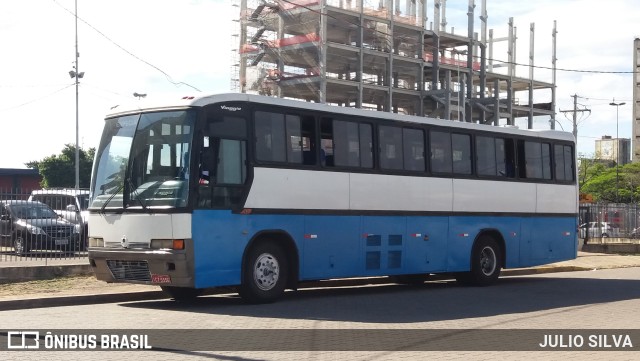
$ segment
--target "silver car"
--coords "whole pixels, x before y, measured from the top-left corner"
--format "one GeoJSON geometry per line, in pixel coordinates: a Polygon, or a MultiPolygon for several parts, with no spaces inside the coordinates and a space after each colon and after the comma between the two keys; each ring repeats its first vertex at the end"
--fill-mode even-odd
{"type": "Polygon", "coordinates": [[[606,222],[589,222],[583,224],[579,226],[579,230],[580,238],[586,238],[588,233],[589,238],[597,238],[620,237],[620,231],[618,225],[612,223],[606,222]]]}

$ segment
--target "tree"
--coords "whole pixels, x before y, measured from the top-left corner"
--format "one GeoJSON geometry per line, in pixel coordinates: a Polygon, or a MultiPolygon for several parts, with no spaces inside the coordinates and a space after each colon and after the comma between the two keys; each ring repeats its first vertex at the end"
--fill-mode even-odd
{"type": "Polygon", "coordinates": [[[594,178],[602,174],[615,163],[612,162],[589,158],[579,154],[578,184],[582,193],[583,187],[594,178]]]}
{"type": "MultiPolygon", "coordinates": [[[[612,167],[592,166],[584,170],[585,178],[580,173],[580,192],[591,194],[596,202],[607,202],[632,203],[640,199],[640,163],[630,163],[619,167],[616,172],[615,162],[612,167]]],[[[581,173],[583,169],[584,159],[581,165],[581,173]]]]}
{"type": "MultiPolygon", "coordinates": [[[[60,187],[71,188],[75,187],[75,153],[76,149],[75,145],[70,144],[66,144],[61,154],[48,156],[39,161],[32,161],[25,164],[28,168],[34,168],[38,170],[43,179],[40,184],[44,188],[49,188],[60,187]]],[[[86,151],[79,148],[79,184],[80,188],[89,188],[93,161],[95,154],[95,148],[91,148],[86,151]]]]}
{"type": "Polygon", "coordinates": [[[583,193],[591,194],[596,202],[616,202],[616,172],[615,168],[608,168],[599,174],[591,178],[580,187],[580,192],[583,193]]]}

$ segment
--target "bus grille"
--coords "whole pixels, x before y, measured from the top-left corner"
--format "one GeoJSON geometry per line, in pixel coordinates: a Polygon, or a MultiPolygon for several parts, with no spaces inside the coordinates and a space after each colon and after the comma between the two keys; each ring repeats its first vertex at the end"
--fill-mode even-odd
{"type": "Polygon", "coordinates": [[[150,282],[151,280],[149,269],[147,261],[129,261],[111,260],[107,260],[107,265],[113,276],[117,280],[144,282],[150,282]]]}

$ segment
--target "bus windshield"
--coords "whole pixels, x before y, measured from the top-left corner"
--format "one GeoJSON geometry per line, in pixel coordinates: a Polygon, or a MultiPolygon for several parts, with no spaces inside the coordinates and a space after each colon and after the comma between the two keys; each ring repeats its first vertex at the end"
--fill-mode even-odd
{"type": "Polygon", "coordinates": [[[129,208],[136,209],[186,207],[188,199],[188,190],[190,152],[195,114],[195,110],[180,110],[137,114],[107,119],[98,151],[92,180],[90,208],[103,210],[129,208]]]}

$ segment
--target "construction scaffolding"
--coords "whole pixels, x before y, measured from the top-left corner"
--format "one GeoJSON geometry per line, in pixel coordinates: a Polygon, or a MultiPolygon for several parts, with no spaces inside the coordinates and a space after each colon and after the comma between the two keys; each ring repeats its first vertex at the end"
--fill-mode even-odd
{"type": "Polygon", "coordinates": [[[232,89],[242,92],[351,107],[497,125],[514,125],[516,118],[527,118],[527,128],[533,128],[533,118],[539,116],[549,116],[549,128],[555,128],[555,24],[553,29],[552,82],[533,80],[533,53],[534,23],[530,27],[529,77],[516,77],[516,31],[511,17],[507,38],[494,40],[492,30],[487,34],[486,0],[482,0],[481,39],[474,31],[474,0],[468,0],[468,34],[464,36],[446,32],[446,0],[433,1],[434,20],[428,28],[427,0],[233,0],[241,16],[235,21],[239,28],[233,39],[238,48],[233,50],[232,89]],[[508,49],[506,74],[494,71],[498,67],[493,58],[494,42],[508,41],[508,49]],[[546,102],[533,103],[543,98],[546,102]]]}

